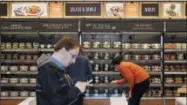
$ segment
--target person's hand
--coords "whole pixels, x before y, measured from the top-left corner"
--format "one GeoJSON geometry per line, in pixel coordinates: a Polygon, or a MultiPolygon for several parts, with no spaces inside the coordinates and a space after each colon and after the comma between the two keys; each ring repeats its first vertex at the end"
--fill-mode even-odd
{"type": "Polygon", "coordinates": [[[116,84],[117,82],[118,81],[115,80],[111,81],[111,83],[116,84]]]}
{"type": "Polygon", "coordinates": [[[86,82],[82,82],[78,81],[75,85],[75,87],[77,87],[81,92],[81,93],[85,92],[86,88],[88,84],[86,82]]]}

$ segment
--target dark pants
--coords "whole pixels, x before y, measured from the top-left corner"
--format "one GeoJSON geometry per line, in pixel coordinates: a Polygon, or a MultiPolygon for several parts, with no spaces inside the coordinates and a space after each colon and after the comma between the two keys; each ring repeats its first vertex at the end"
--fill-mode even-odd
{"type": "Polygon", "coordinates": [[[129,98],[129,104],[127,105],[139,105],[140,104],[140,100],[143,95],[149,88],[150,82],[149,84],[149,79],[146,80],[138,84],[135,84],[132,91],[131,96],[131,98],[129,98]]]}

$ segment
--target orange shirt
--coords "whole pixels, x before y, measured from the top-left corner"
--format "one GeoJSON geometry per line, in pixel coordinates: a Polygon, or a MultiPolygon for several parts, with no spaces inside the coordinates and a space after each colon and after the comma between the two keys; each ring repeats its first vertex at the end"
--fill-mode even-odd
{"type": "Polygon", "coordinates": [[[120,73],[123,77],[123,79],[119,80],[117,80],[117,83],[120,84],[126,81],[127,80],[129,84],[129,89],[132,90],[135,83],[136,84],[142,82],[147,79],[149,78],[149,74],[147,73],[145,69],[138,65],[131,62],[121,62],[119,66],[119,71],[120,73]]]}

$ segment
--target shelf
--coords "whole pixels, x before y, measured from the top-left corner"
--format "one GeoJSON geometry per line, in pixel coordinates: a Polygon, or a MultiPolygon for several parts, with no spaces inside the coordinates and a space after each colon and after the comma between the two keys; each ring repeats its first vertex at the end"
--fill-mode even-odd
{"type": "Polygon", "coordinates": [[[106,48],[84,48],[84,51],[87,52],[120,52],[121,50],[120,49],[106,48]]]}
{"type": "Polygon", "coordinates": [[[9,71],[5,72],[1,72],[1,74],[38,74],[38,72],[32,72],[28,71],[24,72],[18,71],[14,72],[9,71]]]}
{"type": "Polygon", "coordinates": [[[61,35],[66,34],[71,35],[69,34],[75,35],[73,34],[77,35],[78,32],[39,32],[39,34],[46,35],[57,34],[61,35]]]}
{"type": "Polygon", "coordinates": [[[117,72],[107,71],[97,71],[99,72],[94,72],[91,74],[98,75],[119,75],[121,73],[117,72]]]}
{"type": "Polygon", "coordinates": [[[168,84],[165,83],[165,87],[179,87],[186,86],[186,84],[185,83],[179,84],[176,83],[168,84]]]}
{"type": "Polygon", "coordinates": [[[2,35],[8,35],[13,34],[26,35],[26,34],[29,35],[37,35],[39,33],[37,32],[1,32],[2,35]]]}
{"type": "Polygon", "coordinates": [[[161,75],[161,72],[147,72],[151,75],[161,75]]]}
{"type": "Polygon", "coordinates": [[[39,51],[42,52],[53,52],[55,50],[51,48],[40,48],[39,51]]]}
{"type": "Polygon", "coordinates": [[[164,72],[164,74],[170,74],[173,75],[171,74],[176,75],[187,75],[187,72],[164,72]]]}
{"type": "Polygon", "coordinates": [[[13,84],[9,83],[7,84],[1,84],[2,87],[35,87],[37,85],[35,84],[27,84],[19,83],[13,84]]]}
{"type": "Polygon", "coordinates": [[[99,84],[93,84],[87,87],[106,87],[104,88],[109,87],[127,87],[129,85],[125,84],[126,85],[113,84],[107,83],[109,84],[101,83],[99,84]]]}
{"type": "Polygon", "coordinates": [[[185,60],[180,60],[182,61],[176,60],[167,60],[163,63],[171,64],[176,63],[183,64],[187,63],[187,61],[185,60]]]}
{"type": "Polygon", "coordinates": [[[165,49],[164,52],[179,52],[186,53],[187,51],[186,49],[165,49]]]}
{"type": "Polygon", "coordinates": [[[123,52],[155,52],[153,53],[157,52],[161,52],[161,49],[123,49],[123,52]]]}
{"type": "Polygon", "coordinates": [[[2,60],[1,63],[15,64],[36,64],[36,61],[32,60],[2,60]]]}
{"type": "Polygon", "coordinates": [[[124,35],[127,34],[139,35],[144,34],[148,34],[157,35],[161,35],[161,32],[123,32],[124,35]]]}
{"type": "Polygon", "coordinates": [[[38,53],[38,49],[3,49],[0,51],[5,52],[12,52],[25,53],[38,53]]]}
{"type": "Polygon", "coordinates": [[[112,60],[90,60],[90,63],[94,63],[105,64],[106,63],[107,64],[111,64],[112,60]]]}
{"type": "Polygon", "coordinates": [[[145,63],[146,64],[160,64],[161,62],[161,60],[123,60],[129,62],[133,62],[139,64],[145,63]]]}
{"type": "Polygon", "coordinates": [[[25,99],[29,97],[12,97],[8,96],[10,97],[1,97],[1,99],[25,99]]]}

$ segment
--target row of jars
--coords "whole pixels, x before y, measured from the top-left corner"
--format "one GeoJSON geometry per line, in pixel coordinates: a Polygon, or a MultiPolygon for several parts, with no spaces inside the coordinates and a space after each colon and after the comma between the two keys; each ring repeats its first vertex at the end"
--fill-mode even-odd
{"type": "Polygon", "coordinates": [[[160,72],[161,71],[161,67],[159,66],[143,66],[146,71],[151,72],[149,71],[156,72],[160,72]]]}
{"type": "Polygon", "coordinates": [[[100,83],[110,83],[112,80],[116,80],[122,78],[122,77],[118,75],[116,76],[94,76],[93,79],[95,80],[92,82],[97,84],[100,83]]]}
{"type": "Polygon", "coordinates": [[[168,84],[176,83],[181,84],[182,83],[186,83],[187,81],[187,77],[166,77],[165,79],[165,83],[170,83],[168,84]]]}
{"type": "Polygon", "coordinates": [[[14,77],[12,78],[1,78],[1,83],[4,84],[9,84],[7,83],[15,84],[19,83],[24,84],[32,83],[30,84],[36,84],[36,78],[20,78],[14,77]]]}
{"type": "Polygon", "coordinates": [[[148,49],[152,48],[153,49],[157,49],[161,48],[160,44],[158,43],[121,43],[120,41],[112,42],[101,42],[95,41],[97,42],[90,42],[87,41],[83,42],[83,47],[86,48],[116,48],[131,49],[148,49]]]}
{"type": "Polygon", "coordinates": [[[25,42],[27,43],[21,42],[16,42],[10,43],[12,42],[9,42],[5,43],[1,43],[1,48],[4,49],[31,49],[46,48],[54,48],[55,44],[46,44],[40,43],[42,44],[37,43],[25,42]]]}
{"type": "Polygon", "coordinates": [[[31,97],[35,97],[36,95],[34,91],[2,91],[1,93],[1,97],[26,97],[30,96],[31,97]]]}
{"type": "Polygon", "coordinates": [[[186,43],[165,43],[164,46],[165,49],[186,49],[187,48],[186,45],[187,47],[186,43]]]}
{"type": "Polygon", "coordinates": [[[165,96],[172,97],[173,96],[177,96],[178,97],[182,95],[176,91],[178,90],[174,89],[164,89],[165,96]]]}
{"type": "Polygon", "coordinates": [[[125,54],[123,57],[124,60],[160,60],[161,59],[159,54],[154,54],[150,55],[146,54],[142,55],[137,54],[133,55],[129,54],[125,54]]]}
{"type": "Polygon", "coordinates": [[[1,48],[4,49],[38,49],[39,47],[39,43],[34,43],[28,42],[24,43],[26,42],[7,42],[5,43],[1,43],[1,48]]]}
{"type": "Polygon", "coordinates": [[[164,71],[167,72],[187,72],[187,66],[185,65],[165,65],[164,67],[164,71]]]}
{"type": "Polygon", "coordinates": [[[162,95],[162,91],[157,89],[153,90],[150,90],[150,89],[142,96],[147,97],[160,97],[162,95]]]}
{"type": "Polygon", "coordinates": [[[19,65],[9,65],[11,66],[5,65],[1,65],[1,71],[4,72],[10,71],[13,72],[19,71],[23,72],[32,71],[30,72],[35,72],[39,69],[36,68],[38,67],[33,65],[31,66],[23,65],[17,66],[19,65]]]}
{"type": "Polygon", "coordinates": [[[186,58],[186,54],[182,53],[173,53],[169,54],[164,54],[164,59],[167,60],[185,60],[186,58]]]}
{"type": "Polygon", "coordinates": [[[91,88],[93,89],[89,88],[91,89],[86,89],[85,94],[86,97],[93,97],[91,96],[95,97],[99,96],[100,97],[106,97],[119,96],[123,93],[122,92],[121,90],[123,89],[117,88],[91,88]]]}
{"type": "Polygon", "coordinates": [[[92,64],[93,71],[114,71],[114,66],[109,64],[92,64]]]}
{"type": "Polygon", "coordinates": [[[1,59],[12,60],[37,60],[39,56],[38,55],[24,54],[15,54],[9,53],[11,54],[1,54],[0,58],[1,56],[1,59]]]}

